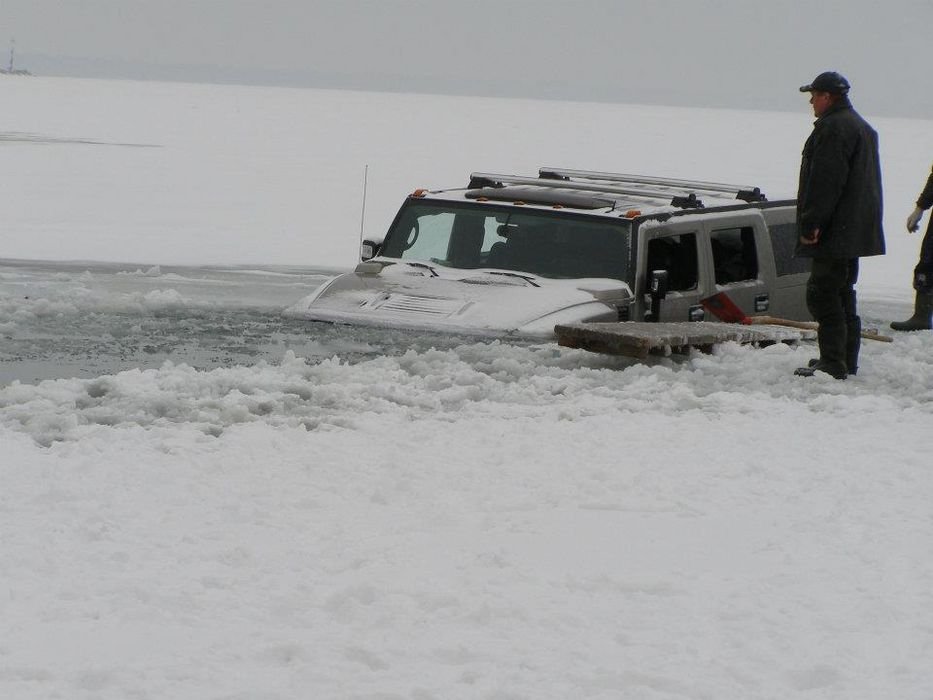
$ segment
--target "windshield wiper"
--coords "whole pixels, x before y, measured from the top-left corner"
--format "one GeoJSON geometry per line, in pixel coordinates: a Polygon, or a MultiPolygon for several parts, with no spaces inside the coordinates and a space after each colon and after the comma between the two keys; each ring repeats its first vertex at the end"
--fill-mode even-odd
{"type": "Polygon", "coordinates": [[[439,276],[435,269],[431,266],[425,263],[419,262],[413,262],[405,261],[406,264],[410,266],[427,269],[433,277],[439,276]]]}
{"type": "Polygon", "coordinates": [[[515,277],[524,280],[536,288],[541,286],[537,283],[535,277],[514,272],[504,271],[486,271],[485,274],[515,277]]]}

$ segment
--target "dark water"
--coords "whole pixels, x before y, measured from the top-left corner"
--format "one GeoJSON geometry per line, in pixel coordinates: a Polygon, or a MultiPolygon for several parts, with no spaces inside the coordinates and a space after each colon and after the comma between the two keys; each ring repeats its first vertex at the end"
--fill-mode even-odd
{"type": "Polygon", "coordinates": [[[368,329],[309,322],[288,315],[285,309],[309,294],[336,271],[311,268],[242,268],[152,267],[106,263],[55,263],[0,260],[0,386],[16,381],[31,383],[54,378],[93,377],[135,368],[155,368],[167,361],[203,369],[279,361],[290,350],[300,357],[321,360],[336,356],[347,362],[417,350],[451,347],[464,343],[464,339],[447,335],[368,329]]]}

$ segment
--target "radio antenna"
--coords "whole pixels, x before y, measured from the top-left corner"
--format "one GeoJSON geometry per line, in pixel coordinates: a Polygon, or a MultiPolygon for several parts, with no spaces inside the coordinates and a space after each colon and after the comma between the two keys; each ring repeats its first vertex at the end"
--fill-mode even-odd
{"type": "Polygon", "coordinates": [[[360,245],[362,246],[364,231],[365,210],[366,204],[367,185],[368,177],[368,164],[366,164],[364,170],[363,194],[362,201],[360,231],[360,245]]]}

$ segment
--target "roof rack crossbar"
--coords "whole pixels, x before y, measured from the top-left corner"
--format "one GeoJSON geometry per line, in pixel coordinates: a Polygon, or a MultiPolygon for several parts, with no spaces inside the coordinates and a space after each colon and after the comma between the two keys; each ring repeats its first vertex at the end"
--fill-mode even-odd
{"type": "MultiPolygon", "coordinates": [[[[659,190],[622,187],[613,183],[600,184],[588,182],[568,181],[551,178],[538,178],[510,175],[475,172],[471,174],[471,183],[482,183],[489,187],[490,183],[528,185],[546,187],[618,194],[649,199],[671,199],[675,193],[669,190],[659,190]]],[[[684,191],[683,195],[689,195],[689,191],[684,191]]]]}
{"type": "Polygon", "coordinates": [[[753,186],[728,184],[694,180],[654,177],[615,173],[558,168],[542,167],[539,171],[539,178],[544,179],[559,180],[565,182],[571,181],[575,178],[603,182],[652,185],[690,191],[699,190],[706,192],[732,195],[736,198],[749,202],[762,201],[766,199],[759,187],[753,186]]]}

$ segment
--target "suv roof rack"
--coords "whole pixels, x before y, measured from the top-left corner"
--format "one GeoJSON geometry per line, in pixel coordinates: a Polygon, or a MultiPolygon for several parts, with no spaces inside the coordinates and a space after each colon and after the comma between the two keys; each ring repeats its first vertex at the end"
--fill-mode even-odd
{"type": "Polygon", "coordinates": [[[539,178],[544,179],[560,180],[565,182],[583,180],[627,184],[652,185],[690,191],[697,190],[722,195],[732,195],[736,199],[748,202],[766,201],[766,197],[757,186],[737,185],[694,180],[655,177],[605,172],[543,167],[539,169],[539,178]]]}
{"type": "Polygon", "coordinates": [[[560,190],[574,190],[620,194],[648,199],[669,199],[671,206],[683,208],[700,208],[704,205],[692,192],[641,188],[631,187],[624,187],[614,182],[606,183],[571,181],[567,179],[552,177],[537,178],[521,176],[475,172],[471,174],[469,189],[486,188],[500,188],[506,185],[527,185],[560,190]]]}
{"type": "Polygon", "coordinates": [[[748,202],[761,202],[767,200],[759,188],[698,181],[552,168],[540,168],[538,178],[523,176],[477,172],[471,174],[468,188],[503,187],[507,185],[526,185],[559,189],[610,193],[652,199],[668,199],[671,206],[684,209],[705,207],[703,202],[697,198],[695,190],[707,192],[713,195],[726,196],[748,202]]]}

